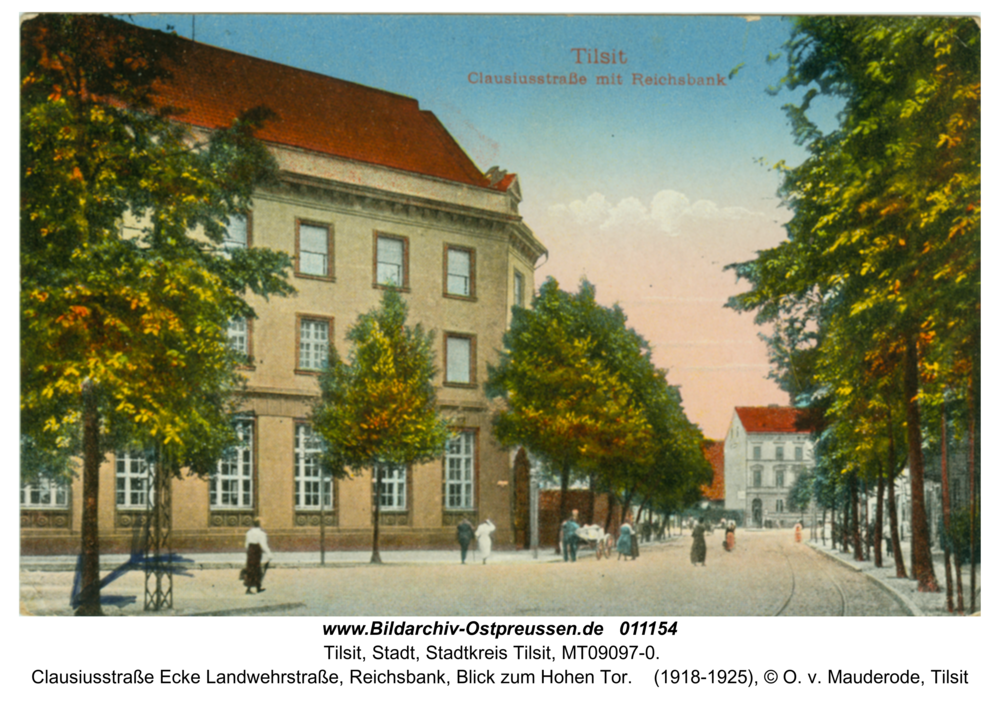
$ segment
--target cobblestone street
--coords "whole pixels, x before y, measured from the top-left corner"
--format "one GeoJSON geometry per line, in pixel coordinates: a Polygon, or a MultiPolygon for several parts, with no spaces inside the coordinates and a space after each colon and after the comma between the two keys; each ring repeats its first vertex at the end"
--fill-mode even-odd
{"type": "MultiPolygon", "coordinates": [[[[549,550],[533,561],[529,553],[500,553],[485,566],[475,561],[461,567],[456,551],[386,553],[387,564],[378,566],[342,561],[321,569],[304,560],[307,554],[284,553],[268,573],[262,594],[246,595],[239,579],[236,555],[210,569],[191,569],[174,582],[174,615],[519,616],[549,615],[790,616],[823,616],[908,615],[909,609],[862,573],[833,561],[803,543],[795,545],[790,531],[740,531],[736,551],[727,554],[721,547],[721,532],[710,536],[707,566],[692,567],[689,558],[689,536],[645,547],[636,561],[599,560],[586,554],[576,564],[554,561],[549,550]],[[393,557],[410,561],[392,562],[393,557]]],[[[68,603],[73,571],[41,571],[21,565],[21,612],[38,615],[70,615],[68,603]]],[[[107,615],[142,615],[144,573],[132,570],[104,588],[105,597],[135,597],[134,603],[104,606],[107,615]]]]}

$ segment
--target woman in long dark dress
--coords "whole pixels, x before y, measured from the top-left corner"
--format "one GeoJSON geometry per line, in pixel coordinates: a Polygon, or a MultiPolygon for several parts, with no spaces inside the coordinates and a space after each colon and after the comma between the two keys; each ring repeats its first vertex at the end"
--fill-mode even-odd
{"type": "Polygon", "coordinates": [[[691,551],[691,561],[693,565],[702,564],[704,567],[707,549],[705,539],[705,522],[703,517],[694,528],[692,532],[693,541],[691,551]]]}

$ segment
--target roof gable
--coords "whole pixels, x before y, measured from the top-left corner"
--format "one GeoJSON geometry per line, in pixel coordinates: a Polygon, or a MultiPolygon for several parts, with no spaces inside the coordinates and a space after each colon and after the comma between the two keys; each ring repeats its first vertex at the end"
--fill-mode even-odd
{"type": "Polygon", "coordinates": [[[735,411],[740,421],[747,433],[796,433],[807,434],[811,431],[806,426],[806,412],[793,407],[736,407],[735,411]]]}

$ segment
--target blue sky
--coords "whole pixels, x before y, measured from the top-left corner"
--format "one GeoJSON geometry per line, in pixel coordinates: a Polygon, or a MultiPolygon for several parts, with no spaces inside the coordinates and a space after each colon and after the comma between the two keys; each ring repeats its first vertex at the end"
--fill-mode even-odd
{"type": "MultiPolygon", "coordinates": [[[[595,284],[602,304],[621,303],[633,325],[654,345],[654,359],[681,388],[688,414],[711,438],[724,436],[734,406],[788,402],[769,379],[766,353],[752,320],[722,308],[727,298],[740,290],[725,264],[745,260],[780,241],[788,215],[777,199],[778,176],[761,162],[800,161],[804,154],[794,143],[781,106],[797,96],[766,94],[784,75],[785,61],[766,62],[791,35],[792,22],[773,15],[753,21],[740,17],[509,15],[219,15],[197,15],[194,38],[202,42],[413,97],[436,115],[483,171],[494,165],[518,173],[524,197],[520,212],[550,252],[535,276],[539,285],[549,274],[574,290],[583,276],[595,284]],[[587,85],[486,85],[477,74],[586,76],[587,85]],[[634,76],[722,77],[726,86],[636,86],[634,76]],[[612,53],[627,63],[589,64],[580,48],[612,53]],[[621,76],[621,85],[598,85],[601,75],[621,76]]],[[[192,15],[133,15],[137,24],[191,36],[192,15]]],[[[835,109],[830,105],[825,119],[831,125],[835,109]]]]}

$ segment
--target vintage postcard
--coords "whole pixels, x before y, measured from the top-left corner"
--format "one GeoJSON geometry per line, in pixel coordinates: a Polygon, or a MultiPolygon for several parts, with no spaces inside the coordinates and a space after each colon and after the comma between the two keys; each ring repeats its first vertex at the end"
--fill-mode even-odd
{"type": "MultiPolygon", "coordinates": [[[[19,612],[24,627],[37,616],[205,617],[324,617],[324,666],[343,684],[492,683],[493,669],[451,671],[463,635],[485,659],[507,660],[525,684],[629,684],[681,684],[707,672],[663,668],[658,655],[686,617],[733,617],[742,641],[758,616],[963,616],[981,611],[980,22],[973,16],[41,14],[21,19],[19,612]],[[639,655],[601,678],[585,645],[597,620],[639,655]]],[[[921,661],[874,681],[844,668],[823,683],[969,684],[969,666],[921,661]]],[[[139,668],[114,682],[39,663],[31,684],[145,683],[139,668]]],[[[156,676],[156,684],[257,683],[202,670],[200,680],[156,676]]],[[[735,683],[751,685],[760,668],[726,659],[735,683]]],[[[807,674],[801,668],[779,682],[790,692],[807,674]]]]}

